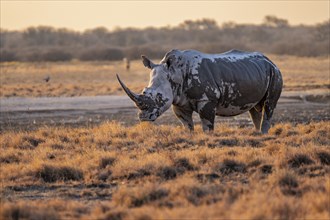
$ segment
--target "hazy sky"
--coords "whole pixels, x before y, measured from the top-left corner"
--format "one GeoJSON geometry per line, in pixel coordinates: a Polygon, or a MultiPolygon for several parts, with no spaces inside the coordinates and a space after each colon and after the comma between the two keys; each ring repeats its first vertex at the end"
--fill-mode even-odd
{"type": "Polygon", "coordinates": [[[330,9],[329,0],[291,1],[280,0],[274,1],[188,1],[88,1],[43,0],[35,1],[23,0],[19,1],[11,0],[0,0],[1,8],[1,28],[12,30],[20,30],[29,26],[46,25],[57,27],[64,27],[77,30],[83,30],[103,26],[111,30],[116,27],[140,27],[153,26],[158,27],[170,25],[174,26],[188,19],[194,20],[204,18],[209,18],[214,19],[221,25],[223,22],[232,21],[239,23],[254,23],[259,24],[262,22],[265,15],[275,15],[289,20],[290,24],[314,24],[329,19],[330,9]]]}

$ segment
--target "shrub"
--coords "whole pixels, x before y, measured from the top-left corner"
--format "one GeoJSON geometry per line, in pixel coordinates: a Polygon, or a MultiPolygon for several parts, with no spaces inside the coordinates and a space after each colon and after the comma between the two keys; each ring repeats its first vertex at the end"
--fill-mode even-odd
{"type": "Polygon", "coordinates": [[[206,187],[202,187],[194,186],[189,189],[189,194],[187,196],[187,200],[196,206],[199,205],[200,205],[201,202],[203,197],[207,196],[210,192],[209,192],[210,190],[206,187]]]}
{"type": "Polygon", "coordinates": [[[321,163],[322,164],[326,165],[330,165],[330,154],[328,152],[322,151],[323,152],[318,152],[317,155],[321,163]]]}
{"type": "Polygon", "coordinates": [[[166,166],[161,168],[160,168],[157,174],[160,177],[165,180],[169,180],[173,179],[177,177],[177,171],[174,167],[166,166]]]}
{"type": "Polygon", "coordinates": [[[294,175],[292,175],[288,173],[284,174],[284,175],[280,177],[279,182],[278,182],[281,187],[291,187],[295,188],[299,185],[297,180],[294,175]]]}
{"type": "Polygon", "coordinates": [[[93,49],[84,50],[79,57],[80,60],[84,61],[88,61],[107,60],[112,61],[121,60],[124,58],[124,54],[123,54],[122,50],[114,48],[103,49],[91,48],[93,49]]]}
{"type": "Polygon", "coordinates": [[[130,180],[140,178],[147,176],[150,176],[151,174],[150,170],[149,170],[146,168],[142,168],[140,169],[139,169],[136,171],[128,174],[127,179],[130,180]]]}
{"type": "Polygon", "coordinates": [[[185,158],[180,158],[176,160],[175,160],[174,164],[178,172],[181,173],[185,172],[186,170],[191,171],[195,170],[196,168],[190,163],[189,159],[185,158]]]}
{"type": "Polygon", "coordinates": [[[41,143],[46,142],[42,139],[41,139],[33,137],[26,136],[22,138],[22,143],[16,146],[17,148],[25,150],[32,150],[36,148],[41,143]]]}
{"type": "Polygon", "coordinates": [[[6,164],[14,163],[18,163],[20,162],[20,158],[18,156],[11,154],[13,155],[4,155],[0,156],[0,164],[3,163],[8,163],[6,164]]]}
{"type": "Polygon", "coordinates": [[[69,61],[73,58],[72,54],[61,50],[59,50],[55,49],[57,50],[52,50],[48,51],[41,55],[41,60],[44,61],[49,61],[53,62],[62,61],[69,61]]]}
{"type": "Polygon", "coordinates": [[[125,55],[130,59],[140,59],[141,54],[142,55],[145,55],[150,58],[159,59],[163,57],[168,51],[167,49],[161,48],[158,46],[149,45],[147,46],[133,46],[125,50],[125,55]]]}
{"type": "Polygon", "coordinates": [[[235,161],[236,160],[225,159],[223,163],[219,164],[217,168],[216,168],[220,173],[224,174],[228,174],[236,172],[240,172],[242,173],[246,172],[246,165],[243,163],[235,161]]]}
{"type": "Polygon", "coordinates": [[[214,173],[210,173],[202,174],[204,173],[200,173],[195,176],[197,180],[198,180],[203,183],[208,182],[213,182],[221,177],[218,174],[214,173]]]}
{"type": "Polygon", "coordinates": [[[124,218],[126,215],[126,213],[121,211],[111,211],[105,215],[103,219],[106,220],[120,220],[124,219],[124,218]]]}
{"type": "Polygon", "coordinates": [[[27,141],[29,143],[34,147],[37,147],[40,143],[44,143],[45,141],[42,139],[32,137],[26,136],[22,138],[23,141],[27,141]]]}
{"type": "Polygon", "coordinates": [[[325,55],[329,53],[326,51],[324,51],[324,47],[325,47],[329,46],[324,43],[319,43],[311,44],[311,43],[307,41],[298,40],[296,41],[289,41],[291,42],[285,41],[280,41],[276,43],[273,44],[272,49],[272,53],[278,54],[282,54],[300,56],[316,56],[325,55]]]}
{"type": "Polygon", "coordinates": [[[313,162],[315,161],[311,160],[309,156],[304,154],[297,154],[290,157],[292,158],[288,160],[288,164],[292,167],[295,168],[299,167],[303,165],[307,165],[315,163],[313,162]]]}
{"type": "Polygon", "coordinates": [[[23,55],[23,59],[24,61],[33,62],[38,62],[42,61],[42,53],[38,51],[31,51],[33,52],[28,52],[24,54],[23,55]]]}
{"type": "Polygon", "coordinates": [[[234,138],[232,139],[223,139],[219,141],[220,146],[228,146],[230,147],[238,145],[239,142],[238,139],[234,138]]]}
{"type": "Polygon", "coordinates": [[[99,168],[100,168],[102,169],[107,167],[108,166],[112,166],[114,163],[116,159],[113,157],[104,157],[103,159],[102,157],[99,163],[99,168]]]}
{"type": "Polygon", "coordinates": [[[8,205],[1,207],[2,216],[0,216],[1,219],[15,220],[18,219],[42,219],[53,220],[60,219],[60,217],[54,209],[50,207],[45,208],[41,207],[32,206],[34,207],[32,207],[28,205],[16,204],[12,204],[14,205],[8,205]]]}
{"type": "Polygon", "coordinates": [[[169,192],[168,190],[164,189],[156,189],[154,190],[153,190],[146,195],[143,196],[139,198],[134,198],[132,201],[132,206],[135,207],[139,207],[145,204],[153,202],[159,200],[168,196],[169,192]]]}
{"type": "Polygon", "coordinates": [[[264,174],[269,174],[273,172],[273,169],[272,165],[271,165],[265,164],[267,165],[264,165],[260,167],[260,171],[264,174]]]}
{"type": "Polygon", "coordinates": [[[68,61],[72,60],[73,56],[72,54],[59,49],[52,49],[45,52],[38,50],[34,50],[31,52],[26,53],[22,55],[25,61],[34,62],[49,61],[49,62],[68,61]]]}
{"type": "Polygon", "coordinates": [[[15,52],[5,50],[1,50],[0,53],[0,62],[4,62],[17,61],[19,60],[15,52]]]}
{"type": "Polygon", "coordinates": [[[76,181],[81,180],[83,179],[83,175],[82,171],[79,170],[71,167],[63,166],[56,167],[51,165],[44,165],[43,167],[38,170],[37,169],[36,176],[40,178],[44,181],[47,182],[66,181],[72,180],[76,181]]]}
{"type": "Polygon", "coordinates": [[[298,188],[299,184],[298,181],[294,175],[289,173],[286,173],[281,176],[280,177],[278,181],[279,187],[280,185],[281,190],[284,195],[293,195],[291,196],[300,195],[301,193],[301,192],[298,188]]]}

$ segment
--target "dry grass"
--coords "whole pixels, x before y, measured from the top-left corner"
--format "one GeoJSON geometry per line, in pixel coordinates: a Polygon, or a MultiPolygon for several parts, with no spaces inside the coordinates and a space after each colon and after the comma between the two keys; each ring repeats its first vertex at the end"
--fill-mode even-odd
{"type": "MultiPolygon", "coordinates": [[[[83,96],[106,95],[117,94],[124,95],[116,79],[115,74],[119,73],[123,79],[133,91],[140,92],[148,84],[149,76],[149,71],[144,67],[140,61],[131,61],[131,71],[126,71],[123,62],[83,62],[71,61],[73,62],[45,63],[0,63],[0,97],[11,97],[15,96],[26,97],[55,96],[83,96]],[[47,83],[43,80],[46,76],[50,76],[50,81],[47,83]]],[[[269,57],[277,64],[283,73],[284,81],[284,86],[286,90],[297,90],[329,87],[329,61],[328,57],[306,58],[290,56],[280,56],[270,55],[269,57]]]]}
{"type": "Polygon", "coordinates": [[[284,87],[285,90],[301,90],[319,88],[330,88],[330,67],[329,69],[330,63],[329,57],[316,57],[312,58],[304,57],[282,56],[273,56],[268,56],[280,69],[283,75],[284,87]]]}
{"type": "Polygon", "coordinates": [[[168,126],[155,126],[144,122],[129,128],[113,122],[90,128],[42,128],[36,131],[24,132],[4,132],[0,137],[1,210],[0,216],[5,219],[53,219],[64,218],[101,219],[201,219],[210,218],[235,219],[329,219],[330,215],[330,181],[329,177],[330,169],[330,126],[328,122],[311,123],[306,125],[278,124],[271,129],[269,135],[261,135],[250,128],[239,128],[223,125],[217,127],[213,134],[204,134],[199,126],[193,134],[178,127],[168,126]]]}
{"type": "Polygon", "coordinates": [[[122,94],[120,85],[118,84],[115,73],[119,73],[123,80],[130,82],[135,82],[129,86],[135,91],[141,91],[147,83],[149,78],[149,73],[140,62],[132,62],[130,71],[125,70],[123,62],[74,62],[65,62],[51,63],[47,62],[39,63],[21,63],[17,62],[9,63],[0,63],[1,74],[0,75],[0,97],[11,97],[15,96],[24,97],[36,97],[47,96],[51,97],[58,96],[90,96],[101,95],[122,94]],[[50,80],[46,83],[43,79],[49,76],[50,80]]]}

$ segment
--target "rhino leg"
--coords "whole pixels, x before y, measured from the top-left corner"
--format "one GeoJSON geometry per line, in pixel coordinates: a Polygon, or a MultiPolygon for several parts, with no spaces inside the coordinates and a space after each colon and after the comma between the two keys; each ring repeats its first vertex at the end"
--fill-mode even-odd
{"type": "Polygon", "coordinates": [[[263,134],[267,134],[269,129],[270,129],[271,124],[270,120],[272,116],[273,112],[273,109],[269,106],[265,104],[265,105],[262,112],[262,116],[263,116],[262,118],[261,131],[263,134]]]}
{"type": "Polygon", "coordinates": [[[272,73],[271,80],[262,109],[262,118],[261,131],[263,134],[267,134],[269,129],[271,125],[270,121],[272,116],[278,100],[281,94],[283,83],[281,75],[279,71],[274,69],[273,68],[272,73]]]}
{"type": "Polygon", "coordinates": [[[214,129],[214,122],[216,110],[216,104],[213,102],[206,101],[202,101],[197,104],[197,108],[202,124],[203,131],[207,132],[208,131],[213,131],[214,129]]]}
{"type": "Polygon", "coordinates": [[[180,120],[184,127],[188,128],[191,131],[195,130],[194,129],[194,124],[192,119],[192,115],[193,111],[190,107],[181,107],[173,105],[172,109],[178,119],[180,120]]]}
{"type": "Polygon", "coordinates": [[[260,128],[262,117],[262,112],[257,111],[255,108],[251,108],[253,109],[249,110],[250,115],[256,130],[260,130],[260,128]]]}

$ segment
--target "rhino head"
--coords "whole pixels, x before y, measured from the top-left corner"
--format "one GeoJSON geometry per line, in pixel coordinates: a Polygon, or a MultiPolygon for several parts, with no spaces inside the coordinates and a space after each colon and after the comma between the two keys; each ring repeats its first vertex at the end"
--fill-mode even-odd
{"type": "Polygon", "coordinates": [[[132,92],[121,80],[117,74],[117,78],[120,84],[126,93],[140,110],[138,114],[140,121],[154,121],[163,113],[168,109],[169,109],[177,95],[176,88],[180,88],[183,80],[182,72],[177,70],[176,65],[177,63],[175,54],[171,54],[172,51],[167,54],[159,64],[155,64],[145,56],[142,55],[142,61],[145,67],[149,68],[151,70],[150,74],[150,78],[149,85],[139,94],[132,92]]]}

